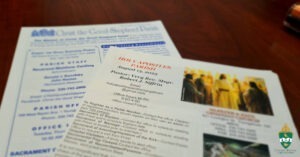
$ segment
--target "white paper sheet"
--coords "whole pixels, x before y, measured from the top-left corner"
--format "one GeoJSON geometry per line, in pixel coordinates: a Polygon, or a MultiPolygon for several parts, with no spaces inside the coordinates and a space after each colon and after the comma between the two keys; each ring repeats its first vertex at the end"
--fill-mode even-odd
{"type": "Polygon", "coordinates": [[[167,33],[163,25],[160,21],[147,22],[99,25],[77,26],[51,27],[25,27],[21,29],[19,39],[1,107],[0,120],[0,157],[13,156],[49,156],[54,152],[59,140],[62,138],[71,121],[78,106],[86,90],[86,86],[96,69],[101,63],[109,47],[114,46],[165,56],[180,57],[180,56],[167,33]]]}
{"type": "Polygon", "coordinates": [[[299,157],[299,138],[282,91],[277,75],[270,71],[249,69],[189,60],[169,58],[143,54],[115,48],[111,48],[111,51],[90,84],[81,107],[78,111],[74,121],[56,152],[56,157],[91,156],[136,157],[140,156],[179,157],[245,156],[266,157],[299,157]]]}

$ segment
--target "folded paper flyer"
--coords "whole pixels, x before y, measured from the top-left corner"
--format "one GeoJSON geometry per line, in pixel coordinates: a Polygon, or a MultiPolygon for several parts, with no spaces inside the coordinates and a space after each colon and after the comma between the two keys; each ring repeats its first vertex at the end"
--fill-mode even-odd
{"type": "Polygon", "coordinates": [[[98,67],[102,62],[107,53],[108,49],[112,46],[125,48],[135,51],[179,58],[180,56],[164,27],[161,21],[98,25],[76,26],[44,27],[23,27],[20,32],[19,39],[5,92],[1,103],[0,120],[0,157],[15,156],[41,156],[45,157],[50,156],[54,153],[59,142],[64,135],[66,130],[72,121],[74,114],[78,107],[85,93],[87,84],[98,67]]]}
{"type": "Polygon", "coordinates": [[[149,55],[118,48],[110,48],[109,52],[100,68],[98,69],[88,87],[87,92],[75,117],[66,134],[55,153],[56,157],[90,156],[95,157],[138,157],[143,156],[152,157],[257,157],[300,157],[299,137],[291,116],[277,75],[271,71],[249,69],[184,59],[178,59],[169,57],[149,55]]]}

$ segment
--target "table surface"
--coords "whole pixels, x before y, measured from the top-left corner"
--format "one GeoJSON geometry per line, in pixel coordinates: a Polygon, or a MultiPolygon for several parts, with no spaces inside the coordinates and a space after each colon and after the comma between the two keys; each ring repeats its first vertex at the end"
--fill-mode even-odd
{"type": "Polygon", "coordinates": [[[162,20],[166,28],[183,58],[193,59],[251,68],[272,70],[278,74],[292,115],[299,133],[300,123],[300,69],[300,35],[297,35],[283,27],[282,23],[288,9],[295,1],[291,0],[205,0],[90,0],[0,0],[0,65],[1,69],[0,82],[0,99],[2,99],[5,87],[17,42],[20,27],[25,26],[47,26],[70,25],[97,24],[144,21],[155,20],[162,20]]]}

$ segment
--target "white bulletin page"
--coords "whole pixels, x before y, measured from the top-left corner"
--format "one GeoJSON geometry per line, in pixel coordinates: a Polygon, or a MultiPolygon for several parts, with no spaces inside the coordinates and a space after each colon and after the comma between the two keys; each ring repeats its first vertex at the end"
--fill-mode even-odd
{"type": "Polygon", "coordinates": [[[2,101],[0,115],[0,157],[17,156],[51,156],[56,151],[56,147],[64,135],[71,122],[78,107],[86,91],[87,84],[102,62],[107,53],[109,47],[120,47],[134,51],[138,50],[146,53],[181,58],[164,27],[161,21],[116,24],[77,26],[43,27],[23,27],[20,32],[18,43],[13,61],[6,88],[2,101]]]}
{"type": "Polygon", "coordinates": [[[270,71],[249,69],[183,59],[178,59],[139,53],[117,48],[111,48],[104,62],[89,85],[86,94],[71,126],[55,153],[55,157],[78,157],[83,156],[106,157],[137,157],[141,156],[154,157],[242,157],[246,156],[261,157],[299,157],[299,137],[284,97],[278,76],[270,71]]]}

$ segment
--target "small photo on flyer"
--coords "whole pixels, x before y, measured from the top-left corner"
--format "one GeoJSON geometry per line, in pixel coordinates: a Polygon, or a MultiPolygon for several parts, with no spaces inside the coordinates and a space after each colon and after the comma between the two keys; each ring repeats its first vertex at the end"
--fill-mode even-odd
{"type": "Polygon", "coordinates": [[[186,67],[184,74],[183,83],[181,95],[181,100],[198,104],[207,105],[218,107],[225,108],[242,111],[262,114],[269,115],[273,115],[272,107],[270,102],[266,85],[264,79],[256,77],[239,77],[238,75],[213,72],[200,69],[193,69],[186,67]]]}
{"type": "Polygon", "coordinates": [[[203,149],[204,155],[202,156],[207,157],[270,157],[269,149],[267,145],[263,144],[244,141],[228,138],[213,135],[205,134],[204,135],[204,147],[203,149]]]}

